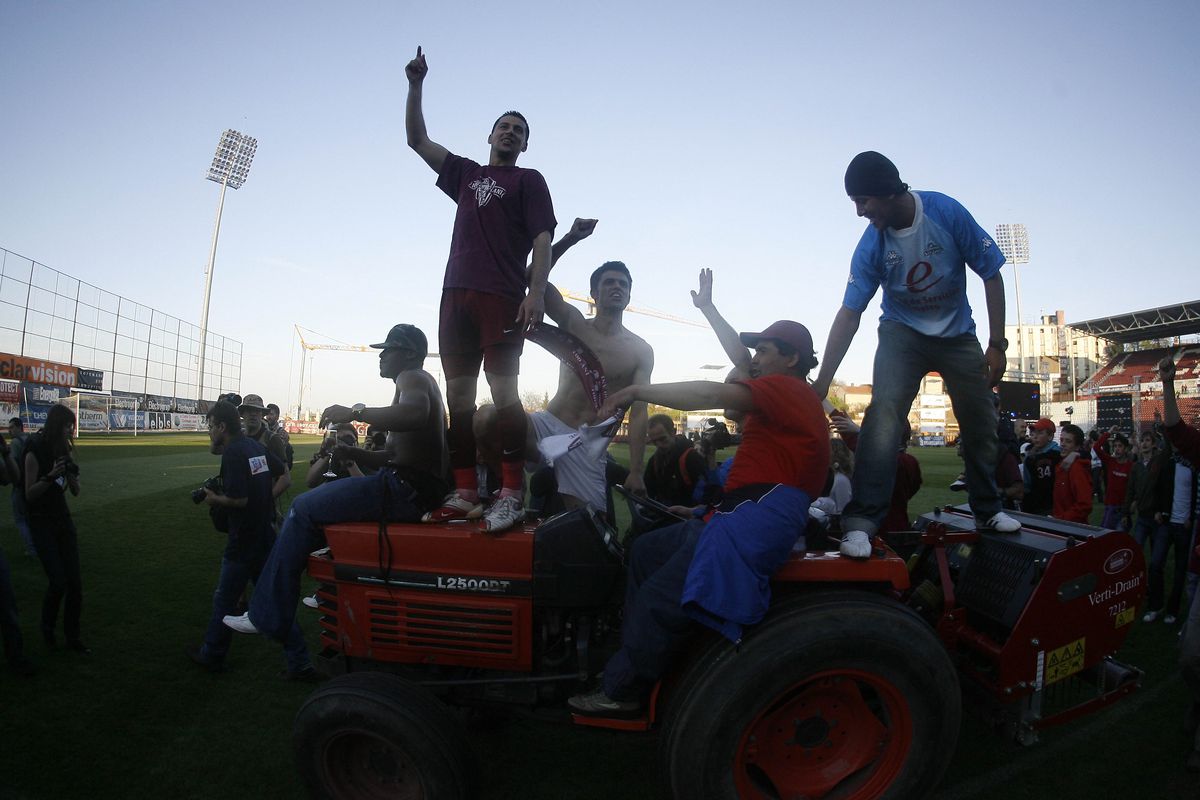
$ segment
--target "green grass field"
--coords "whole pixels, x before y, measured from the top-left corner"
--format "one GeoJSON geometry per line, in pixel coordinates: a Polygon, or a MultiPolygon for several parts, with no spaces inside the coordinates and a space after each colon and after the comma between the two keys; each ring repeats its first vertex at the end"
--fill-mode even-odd
{"type": "MultiPolygon", "coordinates": [[[[202,435],[151,435],[84,438],[78,443],[84,493],[71,503],[79,532],[84,579],[83,636],[95,652],[89,656],[44,649],[36,626],[45,579],[38,561],[23,556],[8,510],[0,511],[0,545],[10,560],[28,652],[41,669],[31,680],[0,672],[0,799],[301,797],[289,745],[292,716],[312,687],[283,681],[281,648],[258,637],[238,637],[230,654],[228,672],[214,675],[200,671],[182,654],[185,645],[198,643],[206,623],[224,540],[187,494],[219,468],[202,435]]],[[[1138,620],[1119,658],[1147,670],[1143,690],[1115,707],[1046,734],[1039,745],[1027,749],[1005,742],[980,721],[966,715],[954,761],[938,796],[947,800],[1033,798],[1080,800],[1112,797],[1197,798],[1200,782],[1182,770],[1189,743],[1178,729],[1187,697],[1175,665],[1175,631],[1161,624],[1144,625],[1138,620]]],[[[516,720],[471,730],[483,764],[484,798],[597,798],[654,796],[657,767],[653,737],[574,728],[569,725],[516,720]]],[[[945,489],[959,468],[952,449],[918,450],[926,485],[909,509],[914,513],[962,498],[945,489]]],[[[295,485],[299,485],[316,440],[298,437],[295,485]]],[[[315,645],[316,617],[300,617],[315,645]]]]}

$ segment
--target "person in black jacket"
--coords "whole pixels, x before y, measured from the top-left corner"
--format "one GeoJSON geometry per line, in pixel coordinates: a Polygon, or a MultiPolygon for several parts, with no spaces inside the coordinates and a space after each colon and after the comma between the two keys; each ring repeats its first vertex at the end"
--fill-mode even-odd
{"type": "Polygon", "coordinates": [[[76,497],[80,492],[79,469],[72,457],[76,416],[64,405],[52,405],[43,429],[27,441],[24,457],[24,486],[28,520],[35,546],[49,582],[43,601],[41,628],[44,639],[51,648],[57,645],[55,632],[59,607],[64,604],[63,627],[67,645],[72,650],[84,654],[92,652],[81,640],[82,582],[76,529],[66,501],[67,491],[76,497]]]}
{"type": "Polygon", "coordinates": [[[670,417],[664,414],[656,414],[647,420],[647,441],[656,448],[644,470],[644,483],[648,497],[669,506],[693,506],[693,490],[706,472],[705,458],[694,449],[687,437],[676,434],[674,424],[670,417]]]}
{"type": "Polygon", "coordinates": [[[1125,528],[1132,531],[1135,541],[1142,548],[1149,539],[1152,554],[1149,559],[1146,611],[1142,621],[1153,622],[1161,615],[1164,607],[1164,566],[1170,543],[1169,521],[1172,503],[1174,474],[1170,447],[1160,447],[1155,434],[1147,430],[1139,437],[1139,454],[1130,471],[1125,503],[1125,528]],[[1136,523],[1129,524],[1136,513],[1136,523]]]}

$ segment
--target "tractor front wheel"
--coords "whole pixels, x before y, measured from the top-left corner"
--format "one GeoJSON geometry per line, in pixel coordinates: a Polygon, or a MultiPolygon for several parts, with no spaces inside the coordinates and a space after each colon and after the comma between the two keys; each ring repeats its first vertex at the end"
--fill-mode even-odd
{"type": "Polygon", "coordinates": [[[474,796],[475,763],[464,732],[451,710],[420,686],[391,675],[372,672],[356,672],[333,678],[312,694],[299,711],[293,727],[293,746],[301,776],[311,796],[336,800],[371,800],[375,798],[403,798],[407,800],[460,800],[474,796]]]}

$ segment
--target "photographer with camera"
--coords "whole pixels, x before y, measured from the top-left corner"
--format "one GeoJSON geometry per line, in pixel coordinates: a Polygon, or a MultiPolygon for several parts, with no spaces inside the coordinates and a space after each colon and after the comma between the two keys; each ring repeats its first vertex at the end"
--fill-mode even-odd
{"type": "Polygon", "coordinates": [[[82,583],[76,530],[66,500],[66,491],[77,497],[80,491],[79,468],[72,459],[75,414],[65,406],[56,404],[50,407],[43,430],[28,439],[24,451],[23,480],[28,521],[37,553],[49,581],[43,602],[41,628],[43,637],[49,647],[56,646],[55,632],[59,607],[65,602],[63,625],[67,646],[72,650],[84,654],[92,652],[80,639],[80,625],[82,605],[82,583]]]}
{"type": "Polygon", "coordinates": [[[245,435],[263,445],[266,450],[285,467],[282,473],[275,478],[272,489],[272,498],[278,498],[291,486],[291,477],[290,470],[287,466],[286,441],[283,432],[275,433],[265,424],[265,416],[268,411],[260,395],[247,394],[237,408],[241,416],[245,435]]]}
{"type": "Polygon", "coordinates": [[[319,451],[312,457],[306,479],[307,488],[315,488],[325,482],[347,477],[362,477],[365,473],[354,460],[336,457],[335,452],[339,444],[349,448],[356,448],[358,444],[357,433],[352,423],[347,422],[337,424],[330,435],[325,438],[319,451]]]}
{"type": "MultiPolygon", "coordinates": [[[[202,501],[213,510],[214,527],[228,535],[208,625],[202,646],[186,648],[187,656],[210,672],[222,671],[232,635],[221,620],[234,611],[248,581],[257,580],[274,542],[274,509],[272,488],[277,476],[285,471],[284,463],[268,452],[262,444],[244,435],[238,409],[227,401],[218,401],[207,413],[211,452],[222,457],[219,481],[211,479],[193,494],[193,499],[203,492],[202,501]]],[[[290,680],[310,680],[316,677],[300,628],[294,622],[283,638],[286,661],[286,677],[290,680]]]]}

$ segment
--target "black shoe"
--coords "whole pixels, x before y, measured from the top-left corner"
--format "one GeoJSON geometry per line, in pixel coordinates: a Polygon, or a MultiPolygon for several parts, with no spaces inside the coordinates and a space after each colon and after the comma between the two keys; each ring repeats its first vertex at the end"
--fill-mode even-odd
{"type": "Polygon", "coordinates": [[[295,682],[314,683],[322,681],[324,678],[311,664],[298,670],[282,670],[279,675],[289,682],[295,682]]]}
{"type": "Polygon", "coordinates": [[[37,673],[37,668],[35,664],[26,657],[22,656],[9,662],[9,670],[22,677],[30,677],[37,673]]]}
{"type": "Polygon", "coordinates": [[[80,639],[67,640],[67,648],[77,653],[84,655],[90,655],[93,651],[84,643],[80,639]]]}
{"type": "Polygon", "coordinates": [[[185,648],[185,654],[196,664],[211,673],[218,673],[224,671],[225,668],[223,660],[213,660],[205,658],[202,654],[200,646],[189,646],[185,648]]]}

